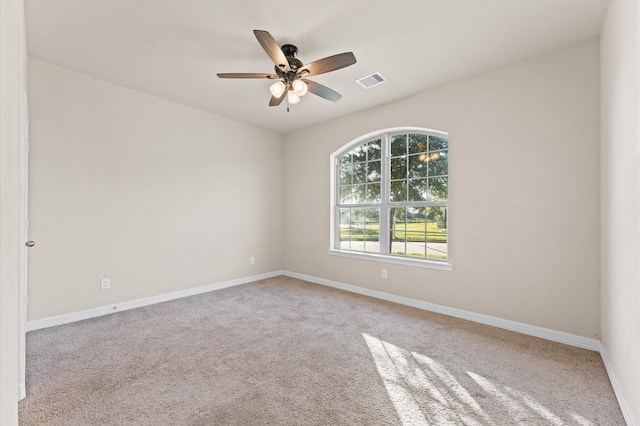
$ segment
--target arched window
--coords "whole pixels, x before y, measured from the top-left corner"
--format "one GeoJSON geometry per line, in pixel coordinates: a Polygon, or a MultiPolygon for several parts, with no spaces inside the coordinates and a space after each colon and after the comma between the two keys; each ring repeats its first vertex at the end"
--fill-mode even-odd
{"type": "Polygon", "coordinates": [[[334,186],[332,200],[333,209],[332,254],[381,257],[406,263],[448,264],[448,249],[449,139],[447,133],[424,129],[396,129],[362,137],[351,143],[332,156],[334,186]]]}

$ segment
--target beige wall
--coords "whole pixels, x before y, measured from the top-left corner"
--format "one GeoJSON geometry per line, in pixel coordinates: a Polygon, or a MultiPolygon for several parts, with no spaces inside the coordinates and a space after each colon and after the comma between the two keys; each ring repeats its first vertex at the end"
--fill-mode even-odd
{"type": "Polygon", "coordinates": [[[29,59],[29,98],[31,118],[30,185],[31,236],[37,243],[29,258],[29,321],[263,273],[281,269],[281,136],[38,61],[29,59]],[[111,290],[100,291],[100,278],[111,278],[111,290]],[[256,265],[249,265],[250,256],[256,257],[256,265]]]}
{"type": "Polygon", "coordinates": [[[20,298],[23,263],[22,251],[24,246],[23,235],[24,213],[22,207],[23,170],[22,163],[25,142],[23,93],[26,88],[26,54],[23,5],[23,0],[3,0],[0,4],[0,235],[0,424],[7,426],[18,425],[18,396],[21,379],[22,351],[24,343],[20,332],[21,326],[20,316],[21,310],[20,298]]]}
{"type": "Polygon", "coordinates": [[[597,39],[550,53],[444,86],[409,98],[286,135],[283,150],[284,178],[284,222],[283,256],[285,269],[292,271],[439,304],[589,337],[599,337],[599,48],[597,39]],[[361,135],[377,130],[401,126],[415,126],[450,132],[450,259],[455,269],[450,272],[333,256],[329,256],[329,157],[335,150],[361,135]],[[381,267],[388,269],[388,279],[380,279],[381,267]]]}
{"type": "Polygon", "coordinates": [[[612,0],[601,36],[601,118],[601,134],[602,254],[601,325],[603,343],[617,378],[635,415],[636,422],[640,425],[640,3],[636,0],[612,0]],[[626,344],[628,348],[628,363],[624,362],[626,344]]]}

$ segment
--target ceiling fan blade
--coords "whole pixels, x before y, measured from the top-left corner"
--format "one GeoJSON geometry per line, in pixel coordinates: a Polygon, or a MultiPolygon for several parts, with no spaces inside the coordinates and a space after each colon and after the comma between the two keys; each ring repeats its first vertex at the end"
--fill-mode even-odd
{"type": "Polygon", "coordinates": [[[323,85],[310,80],[304,79],[300,79],[307,84],[309,92],[333,102],[335,102],[341,99],[342,95],[335,91],[323,85]]]}
{"type": "Polygon", "coordinates": [[[255,73],[219,73],[216,75],[220,78],[261,78],[274,79],[279,77],[275,74],[255,73]]]}
{"type": "Polygon", "coordinates": [[[272,96],[269,103],[269,106],[279,106],[287,95],[287,90],[285,90],[280,97],[278,97],[272,96]]]}
{"type": "Polygon", "coordinates": [[[352,65],[356,63],[356,58],[352,52],[346,52],[321,59],[310,63],[304,66],[298,71],[298,75],[305,76],[317,75],[340,69],[352,65]]]}
{"type": "Polygon", "coordinates": [[[281,48],[269,32],[260,30],[253,30],[254,34],[260,44],[265,51],[272,60],[277,67],[286,71],[290,71],[289,63],[281,49],[281,48]]]}

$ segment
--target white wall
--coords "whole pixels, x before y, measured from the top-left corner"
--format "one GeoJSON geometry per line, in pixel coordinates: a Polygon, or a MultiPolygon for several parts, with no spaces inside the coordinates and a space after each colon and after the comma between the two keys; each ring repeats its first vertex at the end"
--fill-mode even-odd
{"type": "Polygon", "coordinates": [[[601,323],[602,341],[618,381],[635,416],[636,424],[640,424],[640,3],[636,0],[612,0],[601,35],[601,132],[602,256],[601,323]],[[628,360],[625,364],[625,344],[628,348],[628,360]]]}
{"type": "Polygon", "coordinates": [[[23,156],[25,139],[23,93],[26,88],[26,54],[23,0],[3,0],[0,4],[0,210],[0,322],[0,424],[7,426],[18,425],[18,397],[20,381],[21,350],[23,343],[20,333],[20,301],[23,260],[22,254],[24,243],[22,234],[24,213],[22,208],[23,156]]]}
{"type": "Polygon", "coordinates": [[[37,244],[29,254],[29,321],[263,273],[281,269],[281,136],[35,60],[29,60],[28,82],[31,118],[30,185],[30,234],[37,244]],[[111,290],[100,291],[100,278],[111,278],[111,290]],[[249,256],[256,257],[256,265],[249,265],[249,256]]]}
{"type": "Polygon", "coordinates": [[[599,337],[599,48],[597,39],[550,53],[444,86],[409,98],[286,135],[283,148],[284,180],[283,256],[285,270],[332,280],[457,308],[589,337],[599,337]],[[450,259],[454,266],[453,272],[432,270],[328,255],[330,210],[329,155],[358,136],[377,130],[400,126],[415,126],[450,132],[450,259]],[[380,279],[380,267],[388,269],[389,279],[380,279]]]}

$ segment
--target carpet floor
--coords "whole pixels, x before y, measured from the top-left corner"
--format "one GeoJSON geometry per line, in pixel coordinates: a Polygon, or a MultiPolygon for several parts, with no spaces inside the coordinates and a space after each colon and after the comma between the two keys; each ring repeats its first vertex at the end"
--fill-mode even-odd
{"type": "Polygon", "coordinates": [[[455,425],[621,425],[625,423],[598,353],[284,277],[278,277],[235,287],[27,333],[27,396],[19,405],[20,425],[455,425]]]}

